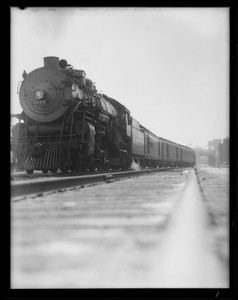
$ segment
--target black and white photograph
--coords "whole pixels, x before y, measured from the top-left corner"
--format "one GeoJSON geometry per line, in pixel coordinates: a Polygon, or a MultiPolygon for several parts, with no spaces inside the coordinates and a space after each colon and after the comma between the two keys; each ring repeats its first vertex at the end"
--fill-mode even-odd
{"type": "Polygon", "coordinates": [[[10,10],[11,69],[10,74],[10,190],[11,229],[10,236],[10,289],[17,289],[186,289],[230,289],[230,284],[230,204],[229,199],[230,175],[230,74],[230,7],[31,7],[21,8],[12,6],[10,10]]]}

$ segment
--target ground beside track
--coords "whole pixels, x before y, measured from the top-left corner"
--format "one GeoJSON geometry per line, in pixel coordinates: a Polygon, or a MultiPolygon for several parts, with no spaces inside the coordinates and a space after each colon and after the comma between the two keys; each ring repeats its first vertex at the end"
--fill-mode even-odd
{"type": "MultiPolygon", "coordinates": [[[[41,197],[29,198],[22,201],[12,203],[12,238],[11,256],[12,260],[11,281],[13,288],[55,288],[106,287],[165,287],[172,282],[163,278],[169,277],[169,270],[175,273],[174,265],[169,264],[171,256],[176,257],[176,249],[170,245],[170,256],[164,254],[169,252],[167,246],[174,240],[173,235],[178,236],[178,229],[184,225],[171,218],[175,215],[180,215],[179,219],[184,219],[193,212],[197,215],[196,206],[200,210],[200,223],[204,223],[203,231],[194,227],[199,232],[204,243],[203,235],[207,230],[209,238],[209,252],[215,255],[210,266],[219,265],[217,269],[219,276],[217,281],[205,279],[206,283],[214,286],[227,285],[227,271],[225,262],[220,262],[216,252],[217,235],[212,235],[213,230],[210,230],[210,217],[207,213],[208,207],[201,198],[186,211],[187,203],[193,203],[184,199],[187,185],[191,180],[191,169],[184,172],[178,172],[157,173],[110,183],[104,183],[83,188],[76,188],[63,193],[47,194],[41,197]]],[[[225,193],[220,200],[220,206],[226,206],[228,199],[225,193]]],[[[213,225],[224,228],[227,224],[213,225]]],[[[198,177],[200,177],[202,170],[198,170],[198,177]]],[[[187,222],[195,223],[194,220],[188,219],[187,222]]],[[[180,229],[180,236],[185,236],[180,229]]],[[[221,243],[227,243],[224,238],[221,243]]],[[[192,284],[198,285],[199,277],[198,281],[192,284]]],[[[200,284],[204,284],[203,279],[200,284]]]]}
{"type": "Polygon", "coordinates": [[[207,209],[209,215],[209,219],[212,230],[212,234],[215,238],[213,247],[225,264],[228,264],[229,256],[229,194],[229,167],[223,167],[219,168],[215,167],[197,167],[197,173],[198,179],[204,199],[205,205],[207,209]]]}

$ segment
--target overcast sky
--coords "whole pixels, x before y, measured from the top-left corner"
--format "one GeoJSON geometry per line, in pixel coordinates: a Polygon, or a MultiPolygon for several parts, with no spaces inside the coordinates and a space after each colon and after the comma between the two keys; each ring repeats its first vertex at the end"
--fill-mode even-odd
{"type": "Polygon", "coordinates": [[[22,10],[15,8],[11,8],[11,113],[18,113],[22,111],[19,102],[17,92],[17,84],[22,78],[23,69],[29,72],[43,65],[43,57],[48,56],[57,56],[61,59],[65,59],[77,69],[85,70],[87,77],[94,81],[98,90],[119,101],[131,111],[131,115],[146,127],[157,135],[185,145],[207,147],[208,141],[217,138],[223,139],[229,135],[229,8],[90,8],[29,8],[22,10]]]}

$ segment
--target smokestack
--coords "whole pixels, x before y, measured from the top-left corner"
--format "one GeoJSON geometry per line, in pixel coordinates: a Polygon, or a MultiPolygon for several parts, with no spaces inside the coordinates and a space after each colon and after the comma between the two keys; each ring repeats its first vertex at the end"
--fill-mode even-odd
{"type": "Polygon", "coordinates": [[[57,57],[51,56],[47,56],[49,57],[44,57],[44,67],[56,68],[57,70],[59,67],[59,58],[57,57]]]}

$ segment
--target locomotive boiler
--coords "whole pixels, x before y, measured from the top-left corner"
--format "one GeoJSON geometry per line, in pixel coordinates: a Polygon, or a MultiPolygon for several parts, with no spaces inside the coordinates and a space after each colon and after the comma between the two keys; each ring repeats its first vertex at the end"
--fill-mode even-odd
{"type": "Polygon", "coordinates": [[[118,101],[104,94],[97,92],[95,84],[87,77],[84,71],[73,68],[66,60],[55,57],[44,57],[44,66],[36,69],[29,73],[23,72],[23,78],[19,91],[19,100],[23,110],[21,114],[11,115],[19,120],[17,124],[13,126],[11,148],[18,169],[23,169],[30,174],[35,170],[40,170],[46,174],[49,170],[53,173],[59,169],[63,172],[79,172],[89,170],[128,169],[133,161],[139,163],[143,167],[193,166],[195,162],[195,155],[193,149],[157,136],[143,126],[130,115],[130,111],[118,101]]]}
{"type": "Polygon", "coordinates": [[[107,169],[111,167],[125,167],[128,163],[129,138],[127,134],[127,121],[130,116],[130,111],[117,101],[103,94],[98,93],[94,84],[86,75],[85,71],[75,69],[64,60],[60,60],[56,57],[44,57],[44,66],[36,69],[28,74],[24,71],[19,93],[19,98],[23,113],[14,116],[20,120],[12,129],[12,148],[16,158],[18,168],[24,168],[29,174],[36,170],[41,170],[45,173],[49,171],[54,172],[60,169],[64,172],[91,169],[107,169]]]}

